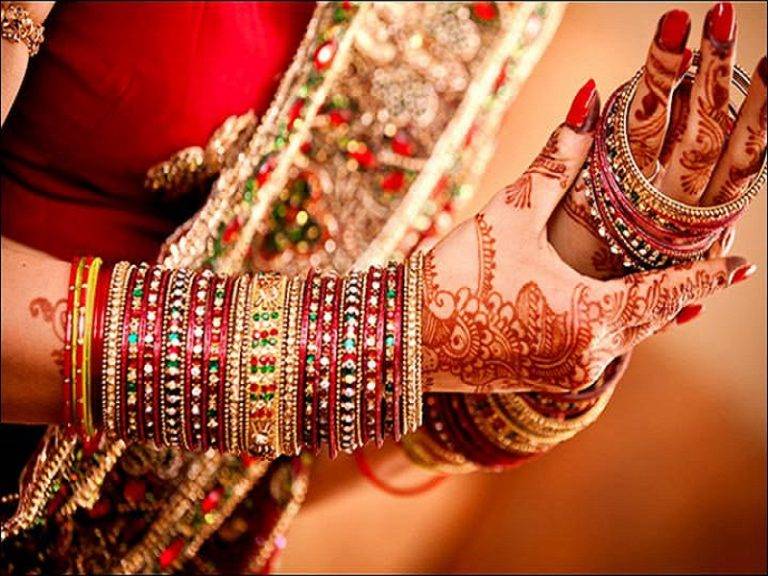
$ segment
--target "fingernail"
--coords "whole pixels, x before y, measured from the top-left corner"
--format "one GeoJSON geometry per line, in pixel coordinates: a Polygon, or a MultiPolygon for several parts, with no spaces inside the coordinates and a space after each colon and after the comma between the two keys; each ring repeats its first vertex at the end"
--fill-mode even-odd
{"type": "Polygon", "coordinates": [[[676,317],[676,323],[679,325],[689,322],[699,316],[703,310],[703,305],[699,304],[694,304],[683,307],[676,317]]]}
{"type": "Polygon", "coordinates": [[[745,264],[734,271],[730,277],[729,284],[732,285],[742,282],[750,278],[757,270],[757,266],[753,264],[745,264]]]}
{"type": "Polygon", "coordinates": [[[736,21],[734,8],[732,3],[728,2],[719,2],[708,13],[705,28],[708,39],[713,43],[718,51],[723,51],[729,49],[735,38],[736,21]]]}
{"type": "Polygon", "coordinates": [[[768,61],[766,60],[766,56],[763,56],[758,65],[759,75],[764,85],[768,86],[768,61]]]}
{"type": "Polygon", "coordinates": [[[578,133],[583,133],[592,131],[595,127],[600,114],[600,103],[594,80],[590,79],[579,91],[576,95],[572,103],[566,118],[566,125],[578,133]]]}
{"type": "Polygon", "coordinates": [[[664,50],[668,52],[681,53],[685,47],[690,31],[690,18],[687,12],[683,10],[673,10],[668,12],[660,19],[655,38],[657,44],[664,50]]]}
{"type": "Polygon", "coordinates": [[[724,235],[722,242],[722,254],[725,255],[729,253],[733,246],[736,236],[735,229],[731,227],[727,231],[724,235]]]}
{"type": "Polygon", "coordinates": [[[677,72],[677,79],[681,78],[688,70],[692,61],[693,53],[689,48],[684,48],[683,54],[681,62],[679,68],[677,72]]]}

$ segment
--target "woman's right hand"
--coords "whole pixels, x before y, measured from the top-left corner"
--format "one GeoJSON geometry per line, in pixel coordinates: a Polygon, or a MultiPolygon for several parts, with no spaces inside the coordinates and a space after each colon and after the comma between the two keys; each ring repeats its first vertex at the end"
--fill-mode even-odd
{"type": "Polygon", "coordinates": [[[456,228],[426,255],[423,330],[425,391],[437,392],[468,392],[571,391],[589,387],[612,360],[666,325],[684,306],[708,296],[747,276],[750,269],[745,260],[738,257],[720,258],[603,281],[584,276],[563,261],[548,240],[547,223],[562,198],[578,177],[592,142],[600,105],[593,81],[588,82],[576,96],[565,123],[554,132],[540,154],[515,183],[496,194],[482,211],[456,228]]]}
{"type": "MultiPolygon", "coordinates": [[[[768,80],[768,65],[764,56],[754,71],[748,96],[731,131],[728,116],[730,83],[735,56],[737,29],[735,12],[732,3],[717,3],[708,13],[700,41],[701,61],[693,83],[680,81],[691,63],[691,52],[686,46],[690,31],[690,17],[683,10],[673,10],[662,15],[649,48],[642,78],[632,103],[629,119],[629,141],[636,162],[649,178],[655,174],[654,182],[661,191],[673,198],[692,205],[711,205],[723,203],[744,193],[749,182],[759,170],[766,151],[766,84],[768,80]]],[[[597,232],[595,223],[590,216],[584,181],[579,177],[549,222],[549,238],[561,257],[574,268],[587,275],[598,278],[610,278],[624,275],[621,259],[612,253],[597,232]]],[[[711,253],[727,254],[735,236],[732,227],[721,238],[711,253]]]]}

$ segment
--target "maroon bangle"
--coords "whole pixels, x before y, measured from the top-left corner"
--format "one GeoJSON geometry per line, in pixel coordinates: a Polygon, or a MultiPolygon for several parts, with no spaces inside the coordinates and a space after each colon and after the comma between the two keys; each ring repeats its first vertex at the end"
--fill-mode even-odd
{"type": "Polygon", "coordinates": [[[77,288],[75,285],[76,279],[76,273],[79,263],[80,258],[78,257],[72,260],[70,267],[70,272],[67,297],[67,309],[65,323],[64,350],[62,364],[63,375],[62,388],[62,396],[63,400],[62,411],[62,420],[64,424],[69,425],[73,424],[72,387],[73,387],[72,376],[72,360],[71,356],[73,343],[72,337],[73,331],[73,320],[74,295],[77,288]]]}
{"type": "Polygon", "coordinates": [[[381,270],[377,267],[371,269],[366,276],[363,307],[362,329],[363,369],[363,384],[361,408],[361,416],[363,424],[363,444],[376,439],[376,391],[380,384],[380,356],[377,344],[377,335],[381,302],[381,270]]]}
{"type": "Polygon", "coordinates": [[[92,412],[95,426],[100,429],[103,425],[101,407],[101,392],[103,384],[102,362],[103,362],[105,317],[112,272],[112,268],[102,265],[99,271],[97,282],[94,309],[91,366],[92,381],[91,392],[91,399],[92,412]]]}
{"type": "Polygon", "coordinates": [[[198,450],[202,443],[201,439],[202,427],[202,415],[204,411],[203,352],[205,340],[205,325],[211,321],[208,312],[211,278],[211,272],[204,272],[194,276],[190,306],[190,311],[186,337],[187,341],[185,369],[186,370],[184,403],[187,416],[183,432],[185,436],[187,446],[192,450],[198,450]]]}
{"type": "Polygon", "coordinates": [[[142,338],[140,331],[144,290],[144,282],[147,272],[147,265],[138,266],[127,287],[127,296],[124,315],[122,335],[122,366],[125,372],[122,376],[121,387],[122,424],[121,431],[123,437],[132,440],[138,439],[138,409],[139,353],[139,344],[142,338]]]}
{"type": "Polygon", "coordinates": [[[160,396],[162,392],[160,388],[160,376],[162,368],[163,311],[167,303],[167,298],[171,277],[171,271],[164,269],[161,274],[159,287],[157,291],[157,297],[153,307],[154,313],[153,346],[151,352],[151,394],[150,411],[145,404],[145,433],[148,440],[154,440],[156,447],[161,447],[160,428],[160,396]]]}
{"type": "Polygon", "coordinates": [[[337,455],[336,413],[337,405],[337,397],[339,385],[338,380],[338,352],[339,344],[340,316],[343,305],[342,299],[346,282],[343,278],[334,275],[334,295],[332,307],[332,319],[330,327],[330,339],[328,355],[330,363],[328,367],[328,375],[329,387],[327,391],[327,430],[326,434],[330,459],[334,459],[337,455]]]}
{"type": "Polygon", "coordinates": [[[393,377],[392,412],[394,436],[395,441],[400,441],[402,434],[402,425],[401,403],[403,364],[402,341],[403,297],[404,265],[398,265],[396,269],[396,289],[394,315],[394,326],[393,377]]]}
{"type": "Polygon", "coordinates": [[[387,268],[383,268],[381,276],[381,291],[380,306],[378,314],[376,342],[378,358],[378,384],[376,390],[375,425],[376,427],[376,444],[379,448],[383,445],[385,432],[384,425],[384,418],[386,406],[384,395],[384,390],[386,379],[386,359],[384,343],[385,342],[387,309],[386,294],[388,283],[389,272],[387,268]]]}
{"type": "Polygon", "coordinates": [[[308,335],[308,318],[311,294],[315,276],[315,270],[311,267],[303,287],[299,335],[297,369],[297,391],[296,398],[297,404],[296,417],[297,433],[300,449],[304,442],[304,420],[305,400],[304,396],[305,392],[305,381],[308,335]]]}
{"type": "Polygon", "coordinates": [[[233,277],[228,279],[222,315],[222,324],[219,343],[219,353],[218,372],[219,376],[218,387],[218,420],[217,449],[223,452],[227,445],[226,434],[226,428],[224,424],[225,404],[226,399],[225,392],[225,388],[227,377],[227,348],[231,309],[234,309],[232,300],[236,278],[233,277]]]}
{"type": "Polygon", "coordinates": [[[147,344],[152,344],[151,339],[147,343],[148,329],[148,316],[149,296],[152,291],[150,286],[158,280],[155,272],[159,269],[155,268],[151,268],[144,273],[144,277],[142,289],[142,294],[138,313],[139,319],[136,360],[136,438],[140,441],[144,441],[145,437],[145,430],[144,417],[145,403],[144,360],[147,349],[152,349],[147,344]]]}
{"type": "Polygon", "coordinates": [[[222,324],[222,313],[224,306],[228,279],[217,276],[209,295],[208,306],[208,313],[210,321],[205,323],[204,343],[203,348],[203,371],[204,409],[202,429],[201,447],[203,451],[216,444],[217,434],[211,434],[218,431],[218,390],[220,363],[219,355],[220,347],[220,332],[222,324]],[[213,444],[210,439],[214,439],[213,444]]]}

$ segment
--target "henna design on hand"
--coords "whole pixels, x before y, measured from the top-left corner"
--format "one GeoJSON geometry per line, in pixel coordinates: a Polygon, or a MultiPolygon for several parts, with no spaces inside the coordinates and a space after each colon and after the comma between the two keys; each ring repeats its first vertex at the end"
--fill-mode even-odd
{"type": "Polygon", "coordinates": [[[504,190],[505,203],[515,209],[531,209],[532,175],[535,174],[557,180],[561,188],[565,189],[568,181],[567,168],[560,158],[559,149],[559,140],[560,130],[552,134],[544,148],[529,167],[518,180],[504,190]]]}
{"type": "Polygon", "coordinates": [[[670,123],[659,159],[662,165],[668,165],[670,159],[674,148],[682,142],[690,118],[692,82],[688,81],[684,81],[676,88],[671,107],[670,123]]]}
{"type": "Polygon", "coordinates": [[[727,108],[729,94],[730,68],[728,64],[712,59],[704,71],[704,89],[697,99],[697,128],[695,140],[696,148],[682,152],[680,165],[688,171],[681,176],[681,186],[684,193],[692,197],[697,197],[705,190],[712,172],[721,153],[730,122],[728,115],[727,108]]]}
{"type": "MultiPolygon", "coordinates": [[[[492,228],[481,218],[475,220],[480,270],[477,287],[462,286],[451,290],[441,288],[436,281],[437,267],[432,251],[425,259],[425,307],[423,315],[424,371],[427,390],[433,386],[434,378],[439,373],[449,374],[477,393],[508,391],[554,391],[577,390],[589,387],[613,359],[665,325],[688,302],[703,298],[728,282],[725,272],[711,273],[700,270],[676,283],[670,282],[666,274],[650,273],[627,276],[621,283],[622,288],[600,294],[581,282],[573,286],[566,311],[556,311],[537,282],[527,281],[513,298],[508,298],[489,283],[496,267],[492,228]]],[[[679,265],[677,272],[687,267],[679,265]]]]}
{"type": "Polygon", "coordinates": [[[63,348],[65,341],[67,302],[66,298],[61,299],[54,303],[43,297],[38,297],[30,301],[29,306],[29,310],[32,317],[36,318],[40,316],[45,323],[51,324],[54,334],[61,343],[62,347],[51,352],[51,357],[63,375],[63,348]]]}
{"type": "Polygon", "coordinates": [[[738,197],[746,186],[750,178],[758,172],[762,164],[764,155],[768,120],[767,116],[768,110],[764,102],[763,104],[757,126],[747,126],[748,135],[744,148],[744,156],[748,161],[742,166],[732,166],[729,170],[727,179],[713,201],[713,205],[722,204],[738,197]]]}
{"type": "Polygon", "coordinates": [[[666,109],[675,77],[676,69],[667,64],[650,52],[643,76],[643,83],[647,92],[640,100],[641,107],[634,112],[634,120],[629,135],[630,147],[636,162],[640,168],[644,169],[654,164],[662,147],[665,134],[667,119],[666,109]]]}
{"type": "Polygon", "coordinates": [[[575,184],[571,192],[566,195],[562,203],[562,207],[565,213],[576,223],[587,231],[599,241],[604,243],[595,230],[594,222],[589,213],[589,207],[586,201],[579,202],[575,196],[583,197],[586,186],[585,181],[580,177],[575,184]]]}

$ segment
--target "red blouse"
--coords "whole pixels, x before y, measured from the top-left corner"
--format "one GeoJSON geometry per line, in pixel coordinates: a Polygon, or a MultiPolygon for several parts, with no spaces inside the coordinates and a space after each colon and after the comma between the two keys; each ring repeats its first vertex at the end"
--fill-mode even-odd
{"type": "Polygon", "coordinates": [[[266,110],[283,71],[287,68],[301,40],[314,6],[310,3],[190,2],[97,2],[57,3],[45,24],[47,38],[39,54],[32,59],[21,90],[2,131],[2,235],[66,259],[89,252],[109,259],[154,260],[161,242],[200,205],[200,197],[169,202],[142,190],[146,169],[184,147],[205,144],[214,130],[229,116],[254,108],[258,115],[266,110]]]}
{"type": "MultiPolygon", "coordinates": [[[[254,109],[258,115],[266,111],[281,76],[297,50],[314,7],[312,3],[188,2],[97,2],[57,3],[45,23],[46,40],[37,56],[31,59],[23,85],[0,136],[1,234],[63,259],[90,253],[107,259],[154,260],[164,239],[199,206],[203,198],[187,198],[170,203],[143,190],[146,169],[186,146],[205,144],[212,133],[228,116],[254,109]]],[[[0,478],[0,494],[15,490],[18,474],[42,432],[42,427],[1,425],[0,448],[5,463],[0,478]]]]}

